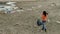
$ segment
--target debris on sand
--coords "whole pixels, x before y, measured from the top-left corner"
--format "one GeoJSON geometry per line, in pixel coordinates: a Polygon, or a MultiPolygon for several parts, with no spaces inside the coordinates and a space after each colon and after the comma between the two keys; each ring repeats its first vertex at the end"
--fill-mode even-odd
{"type": "Polygon", "coordinates": [[[8,2],[6,3],[7,5],[16,6],[16,2],[8,2]]]}
{"type": "Polygon", "coordinates": [[[15,4],[17,2],[8,2],[5,4],[15,4]]]}
{"type": "Polygon", "coordinates": [[[58,23],[60,23],[60,21],[55,21],[58,23]]]}
{"type": "Polygon", "coordinates": [[[14,7],[14,9],[18,9],[18,7],[14,7]]]}
{"type": "Polygon", "coordinates": [[[4,5],[0,4],[0,11],[4,11],[4,13],[14,13],[17,12],[13,10],[19,9],[18,8],[15,3],[17,2],[6,2],[6,4],[2,4],[4,5]]]}

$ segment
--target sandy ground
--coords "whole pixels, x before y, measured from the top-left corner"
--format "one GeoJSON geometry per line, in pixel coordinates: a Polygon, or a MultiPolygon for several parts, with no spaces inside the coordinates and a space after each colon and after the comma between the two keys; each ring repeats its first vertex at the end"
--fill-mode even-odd
{"type": "Polygon", "coordinates": [[[52,0],[54,1],[50,0],[49,1],[47,0],[46,1],[42,0],[41,1],[39,0],[38,1],[32,2],[17,2],[17,6],[18,6],[20,10],[24,10],[22,11],[11,14],[0,14],[0,34],[60,34],[60,24],[55,21],[60,21],[59,17],[60,19],[60,3],[59,5],[60,1],[60,0],[52,0]],[[48,16],[49,20],[51,21],[46,23],[47,28],[47,32],[41,31],[41,26],[37,26],[36,22],[38,18],[39,18],[41,13],[42,13],[43,10],[46,10],[48,12],[48,16]],[[21,8],[23,9],[20,9],[21,8]]]}

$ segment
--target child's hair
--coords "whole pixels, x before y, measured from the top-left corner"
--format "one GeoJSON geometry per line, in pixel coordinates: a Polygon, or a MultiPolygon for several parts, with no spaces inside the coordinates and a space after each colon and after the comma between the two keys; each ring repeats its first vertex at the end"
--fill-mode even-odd
{"type": "Polygon", "coordinates": [[[43,15],[47,16],[45,15],[49,14],[45,11],[43,11],[43,15]]]}

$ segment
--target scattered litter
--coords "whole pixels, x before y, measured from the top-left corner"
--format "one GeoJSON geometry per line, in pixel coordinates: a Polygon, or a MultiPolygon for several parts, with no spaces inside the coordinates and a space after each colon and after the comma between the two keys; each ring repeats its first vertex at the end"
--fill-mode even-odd
{"type": "Polygon", "coordinates": [[[60,23],[60,21],[55,21],[58,23],[60,23]]]}
{"type": "MultiPolygon", "coordinates": [[[[8,5],[0,5],[0,11],[4,11],[4,13],[14,13],[17,12],[12,10],[18,9],[18,6],[17,8],[15,3],[17,2],[8,2],[5,4],[10,4],[8,5]]],[[[21,9],[20,11],[22,11],[21,9]]]]}
{"type": "Polygon", "coordinates": [[[15,4],[16,2],[9,2],[5,3],[8,5],[15,6],[17,5],[15,4]]]}
{"type": "Polygon", "coordinates": [[[17,2],[8,2],[5,4],[15,4],[17,2]]]}

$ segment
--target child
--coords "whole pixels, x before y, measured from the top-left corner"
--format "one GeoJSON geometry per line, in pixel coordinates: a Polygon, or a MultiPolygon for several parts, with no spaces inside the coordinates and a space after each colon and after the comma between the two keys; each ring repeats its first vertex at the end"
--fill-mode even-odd
{"type": "Polygon", "coordinates": [[[45,24],[47,20],[47,15],[49,14],[45,11],[44,10],[41,16],[42,22],[42,30],[45,30],[46,33],[46,28],[45,24]]]}

